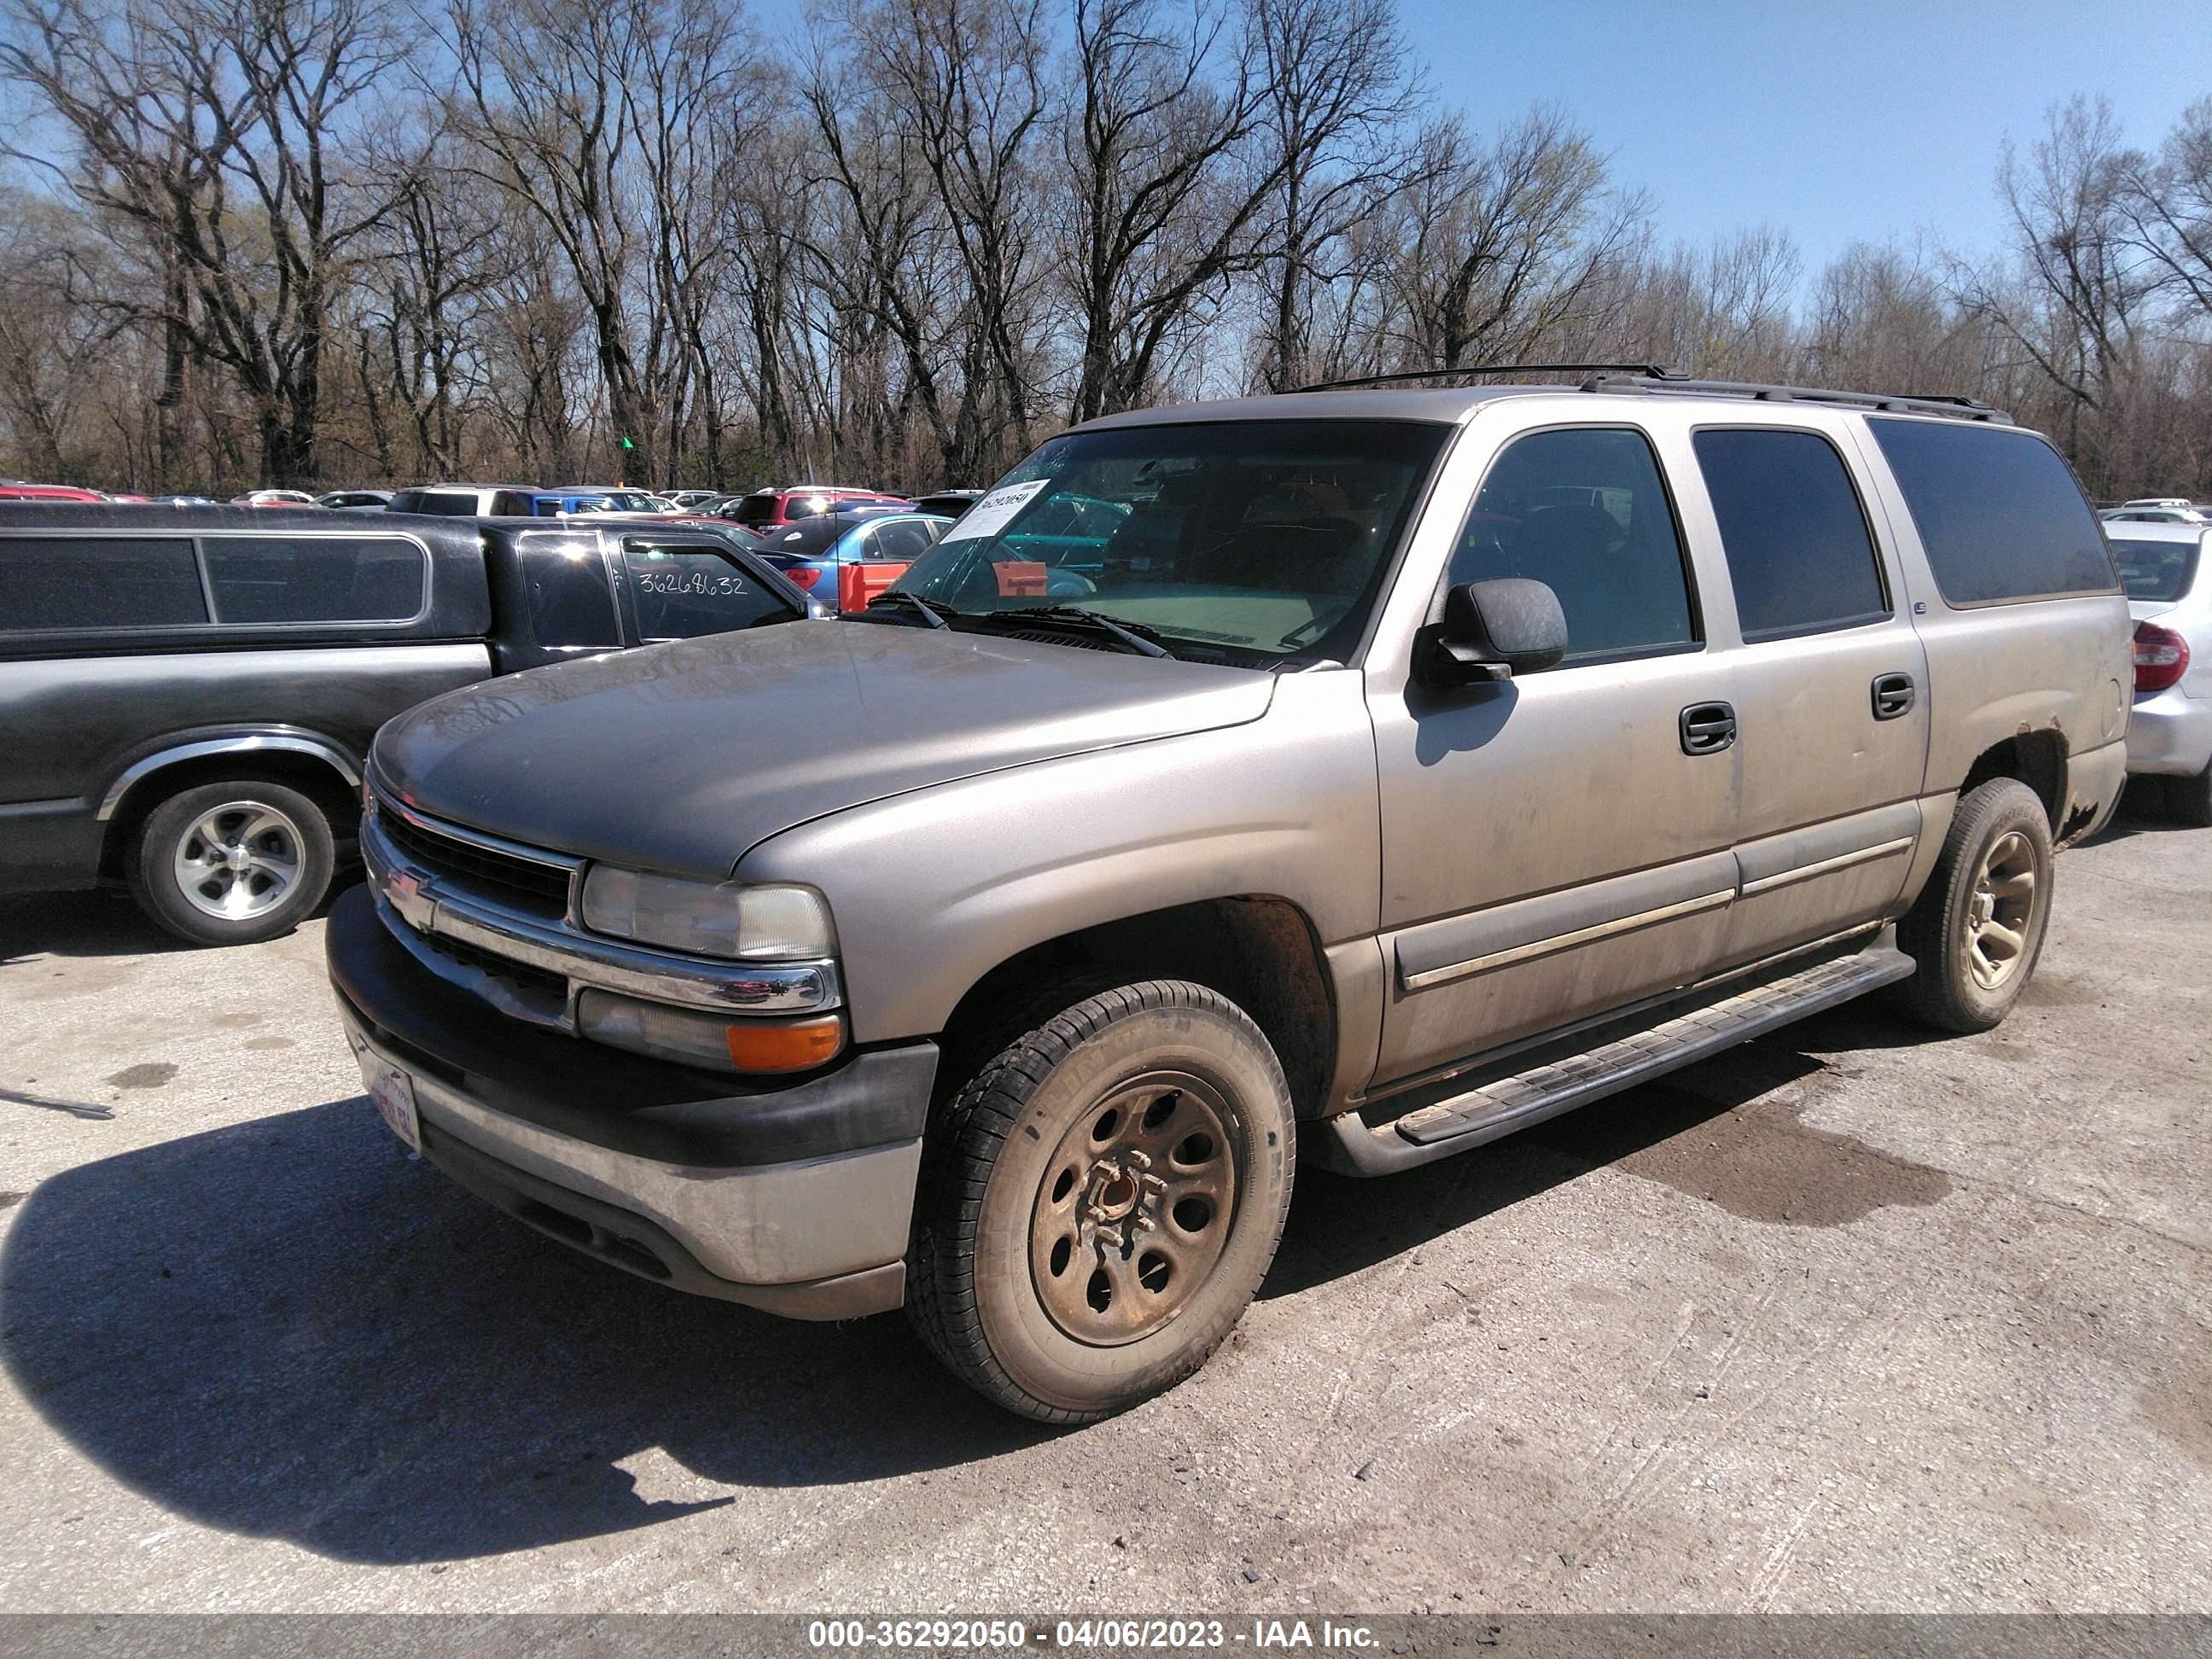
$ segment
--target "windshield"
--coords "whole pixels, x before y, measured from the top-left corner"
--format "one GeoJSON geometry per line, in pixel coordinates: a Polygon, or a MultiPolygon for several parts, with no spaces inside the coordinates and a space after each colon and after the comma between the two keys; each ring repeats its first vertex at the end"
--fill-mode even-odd
{"type": "Polygon", "coordinates": [[[1221,660],[1273,659],[1292,654],[1343,656],[1355,642],[1423,482],[1451,431],[1445,426],[1401,422],[1252,421],[1150,425],[1071,434],[1048,442],[948,528],[939,544],[908,569],[894,586],[968,615],[1070,606],[1149,630],[1181,656],[1221,660]]]}
{"type": "Polygon", "coordinates": [[[2172,602],[2179,600],[2190,591],[2199,559],[2202,537],[2185,540],[2113,538],[2111,544],[2129,599],[2172,602]]]}

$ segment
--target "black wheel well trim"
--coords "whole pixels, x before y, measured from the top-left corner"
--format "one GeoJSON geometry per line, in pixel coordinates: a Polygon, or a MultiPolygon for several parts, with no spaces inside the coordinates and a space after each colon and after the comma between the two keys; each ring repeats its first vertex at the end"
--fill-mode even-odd
{"type": "Polygon", "coordinates": [[[2041,799],[2054,836],[2059,831],[2065,807],[2069,745],[2063,734],[2057,730],[2027,728],[1987,747],[1972,763],[1958,790],[1960,800],[1982,784],[2006,777],[2024,783],[2041,799]]]}
{"type": "Polygon", "coordinates": [[[120,772],[105,793],[94,817],[104,826],[100,866],[103,878],[119,877],[125,848],[136,828],[159,803],[181,788],[217,777],[246,775],[264,777],[304,791],[341,817],[343,807],[357,801],[362,767],[345,744],[303,727],[262,726],[180,737],[140,757],[120,772]]]}
{"type": "Polygon", "coordinates": [[[969,986],[945,1021],[939,1040],[947,1057],[939,1073],[939,1091],[957,1090],[968,1070],[988,1056],[977,1043],[1004,1033],[1010,1005],[1035,1012],[1040,990],[1076,985],[1079,997],[1114,985],[1154,979],[1180,979],[1208,987],[1243,1009],[1276,1050],[1298,1116],[1321,1116],[1327,1109],[1338,1047],[1336,996],[1320,937],[1303,907],[1279,895],[1241,894],[1182,903],[1089,926],[1033,944],[991,968],[969,986]]]}

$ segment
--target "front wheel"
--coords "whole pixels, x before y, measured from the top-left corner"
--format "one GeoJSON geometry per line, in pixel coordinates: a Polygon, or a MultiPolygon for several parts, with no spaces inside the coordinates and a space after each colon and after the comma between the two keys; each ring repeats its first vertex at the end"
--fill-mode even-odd
{"type": "Polygon", "coordinates": [[[1243,1011],[1209,988],[1184,981],[1154,980],[1090,995],[1013,1038],[951,1099],[931,1132],[909,1261],[909,1316],[928,1346],[961,1378],[1009,1409],[1043,1422],[1077,1423],[1103,1418],[1166,1389],[1199,1369],[1243,1313],[1273,1258],[1287,1210],[1295,1166],[1295,1120],[1287,1085],[1273,1049],[1243,1011]]]}
{"type": "Polygon", "coordinates": [[[320,806],[296,789],[264,780],[242,779],[190,787],[159,803],[140,824],[127,851],[126,871],[132,895],[144,913],[174,934],[202,945],[253,943],[283,935],[312,914],[328,890],[335,864],[332,832],[320,806]]]}
{"type": "Polygon", "coordinates": [[[1909,1008],[1930,1024],[1960,1033],[1989,1030],[2005,1018],[2035,968],[2049,918],[2054,855],[2049,821],[2040,798],[2017,780],[2000,779],[1982,785],[1960,799],[1929,885],[1899,927],[1899,944],[1917,963],[1917,973],[1897,988],[1909,1008]]]}

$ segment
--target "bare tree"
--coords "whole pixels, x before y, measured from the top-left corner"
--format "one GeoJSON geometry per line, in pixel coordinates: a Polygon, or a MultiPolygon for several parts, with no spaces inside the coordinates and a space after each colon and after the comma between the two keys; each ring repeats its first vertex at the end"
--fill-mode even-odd
{"type": "Polygon", "coordinates": [[[1267,389],[1281,390],[1306,380],[1311,368],[1320,299],[1359,269],[1346,240],[1355,228],[1373,220],[1411,179],[1419,154],[1402,137],[1422,98],[1392,0],[1244,0],[1262,95],[1257,143],[1278,181],[1260,270],[1259,379],[1267,389]]]}
{"type": "Polygon", "coordinates": [[[230,370],[253,404],[264,482],[314,477],[324,401],[323,362],[332,302],[355,245],[389,210],[391,196],[349,173],[342,161],[363,125],[367,94],[402,51],[386,0],[182,0],[150,10],[114,0],[4,0],[9,29],[0,40],[0,71],[31,96],[62,139],[62,159],[29,154],[70,196],[134,238],[138,262],[154,282],[132,307],[170,331],[176,345],[230,370]]]}

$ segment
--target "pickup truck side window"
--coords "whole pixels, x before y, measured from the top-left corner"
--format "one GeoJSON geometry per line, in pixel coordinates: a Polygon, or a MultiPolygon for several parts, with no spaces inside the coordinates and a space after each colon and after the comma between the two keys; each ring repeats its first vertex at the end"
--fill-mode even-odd
{"type": "Polygon", "coordinates": [[[520,556],[521,570],[526,588],[532,636],[539,647],[612,647],[622,643],[613,600],[603,560],[595,550],[587,546],[580,551],[562,548],[525,548],[520,556]]]}
{"type": "Polygon", "coordinates": [[[626,546],[621,558],[641,639],[650,641],[686,638],[738,630],[793,617],[793,610],[736,562],[709,549],[653,546],[633,543],[626,546]]]}
{"type": "Polygon", "coordinates": [[[2102,532],[2069,465],[2043,439],[2017,430],[1952,421],[1870,418],[1868,423],[1905,498],[1942,594],[1953,605],[2115,590],[2118,585],[2102,532]]]}
{"type": "Polygon", "coordinates": [[[70,537],[0,537],[0,633],[205,625],[210,619],[191,542],[187,538],[70,537]]]}
{"type": "Polygon", "coordinates": [[[1692,441],[1720,530],[1744,640],[1752,642],[1861,625],[1891,615],[1880,568],[1859,499],[1841,457],[1825,438],[1814,433],[1772,428],[1704,428],[1692,441]]]}
{"type": "Polygon", "coordinates": [[[1693,648],[1698,641],[1679,532],[1656,456],[1643,433],[1626,428],[1547,429],[1516,439],[1496,459],[1474,504],[1449,569],[1451,584],[1503,577],[1529,577],[1552,586],[1568,624],[1568,662],[1693,648]]]}
{"type": "Polygon", "coordinates": [[[406,622],[422,615],[427,599],[428,564],[422,550],[413,543],[395,538],[328,538],[207,537],[201,543],[219,623],[232,625],[356,622],[406,622]]]}

